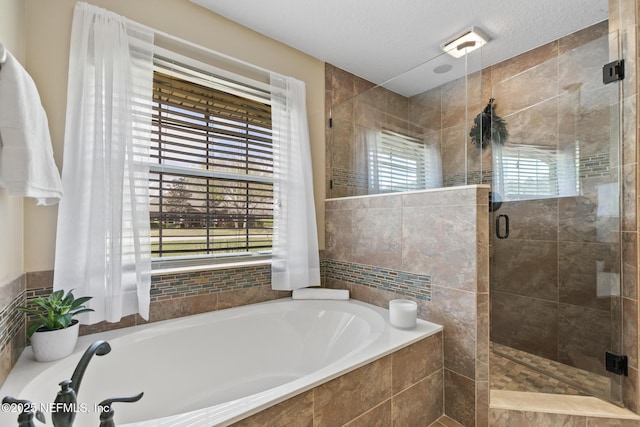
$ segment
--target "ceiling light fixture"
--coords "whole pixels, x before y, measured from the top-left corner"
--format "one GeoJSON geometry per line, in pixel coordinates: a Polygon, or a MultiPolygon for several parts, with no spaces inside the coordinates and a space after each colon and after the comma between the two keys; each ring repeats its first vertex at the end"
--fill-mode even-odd
{"type": "Polygon", "coordinates": [[[456,58],[459,58],[467,54],[472,51],[477,49],[484,45],[488,42],[488,37],[475,27],[471,27],[469,30],[449,41],[441,44],[440,48],[450,55],[456,58]]]}

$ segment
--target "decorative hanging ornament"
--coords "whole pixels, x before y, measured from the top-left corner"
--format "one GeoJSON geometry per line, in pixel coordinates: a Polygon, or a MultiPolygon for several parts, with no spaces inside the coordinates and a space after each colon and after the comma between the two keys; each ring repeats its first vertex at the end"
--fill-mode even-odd
{"type": "Polygon", "coordinates": [[[508,132],[506,126],[506,122],[499,116],[495,112],[494,98],[491,98],[483,111],[474,118],[474,123],[469,135],[471,137],[473,144],[483,149],[491,143],[501,145],[503,145],[508,137],[508,132]]]}

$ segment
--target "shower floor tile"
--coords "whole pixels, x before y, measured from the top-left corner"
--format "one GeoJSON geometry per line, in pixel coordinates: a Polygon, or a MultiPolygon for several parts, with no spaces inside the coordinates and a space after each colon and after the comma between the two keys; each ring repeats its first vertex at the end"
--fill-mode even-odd
{"type": "Polygon", "coordinates": [[[445,415],[441,417],[429,426],[430,427],[464,427],[463,425],[459,423],[445,415]]]}
{"type": "Polygon", "coordinates": [[[490,385],[492,389],[573,395],[592,395],[605,398],[609,396],[611,387],[609,378],[579,369],[538,356],[495,343],[491,343],[490,376],[490,385]]]}

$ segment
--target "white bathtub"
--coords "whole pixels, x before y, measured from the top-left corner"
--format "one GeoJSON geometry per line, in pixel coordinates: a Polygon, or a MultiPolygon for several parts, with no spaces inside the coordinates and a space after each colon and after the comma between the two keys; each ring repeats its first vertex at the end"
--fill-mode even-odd
{"type": "MultiPolygon", "coordinates": [[[[59,388],[58,383],[70,377],[84,350],[95,340],[106,339],[113,350],[105,356],[94,356],[87,369],[78,394],[79,413],[74,424],[79,427],[97,425],[98,421],[95,405],[106,398],[145,392],[140,402],[114,404],[117,426],[206,426],[230,424],[435,333],[443,329],[440,325],[419,320],[416,329],[400,330],[389,326],[387,310],[357,301],[295,301],[287,298],[81,337],[73,355],[58,362],[44,363],[35,362],[30,347],[26,348],[0,391],[0,398],[6,395],[29,400],[43,407],[49,426],[51,417],[47,403],[53,401],[59,388]]],[[[0,426],[17,426],[17,414],[1,411],[0,426]]]]}

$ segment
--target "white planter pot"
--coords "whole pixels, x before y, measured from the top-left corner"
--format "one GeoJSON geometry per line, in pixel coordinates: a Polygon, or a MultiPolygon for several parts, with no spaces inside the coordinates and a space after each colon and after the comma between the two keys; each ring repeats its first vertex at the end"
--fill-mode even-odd
{"type": "Polygon", "coordinates": [[[39,362],[49,362],[63,358],[71,354],[75,347],[78,338],[79,328],[79,322],[74,320],[75,323],[65,329],[37,332],[32,335],[31,340],[32,349],[36,360],[39,362]]]}

